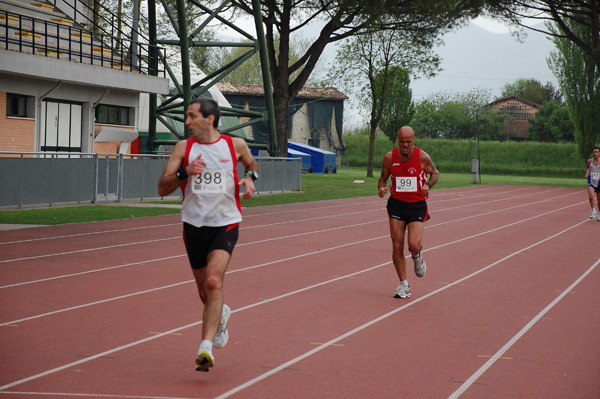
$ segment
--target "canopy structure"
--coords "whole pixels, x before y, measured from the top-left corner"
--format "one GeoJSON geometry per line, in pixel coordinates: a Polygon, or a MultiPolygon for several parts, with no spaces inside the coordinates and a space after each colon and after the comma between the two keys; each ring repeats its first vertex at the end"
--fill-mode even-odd
{"type": "Polygon", "coordinates": [[[250,118],[243,124],[221,128],[221,133],[232,134],[245,126],[261,123],[268,126],[268,140],[248,142],[250,148],[267,150],[271,156],[276,156],[279,152],[276,136],[274,110],[270,75],[260,5],[260,0],[252,0],[256,33],[255,37],[219,15],[221,11],[232,6],[231,0],[225,0],[213,10],[194,0],[176,0],[176,10],[170,10],[167,2],[161,2],[178,37],[178,40],[158,38],[157,33],[157,22],[156,2],[148,1],[149,38],[151,44],[157,45],[176,46],[180,55],[177,68],[180,74],[179,79],[166,56],[157,53],[150,56],[151,70],[158,71],[158,63],[163,62],[175,89],[160,102],[156,94],[149,94],[148,143],[155,144],[174,144],[174,140],[159,140],[156,136],[156,125],[158,121],[180,139],[190,137],[187,128],[183,124],[183,135],[176,126],[181,127],[185,120],[185,111],[193,98],[210,94],[209,90],[219,81],[253,55],[258,52],[260,57],[262,74],[266,97],[266,112],[245,111],[225,106],[220,102],[222,117],[250,118]],[[199,76],[193,72],[190,60],[190,50],[194,47],[247,47],[249,52],[211,73],[194,81],[199,76]],[[240,43],[195,40],[212,20],[216,20],[241,34],[250,41],[240,43]],[[205,17],[199,28],[189,33],[187,22],[187,12],[190,5],[196,7],[194,13],[205,17]]]}

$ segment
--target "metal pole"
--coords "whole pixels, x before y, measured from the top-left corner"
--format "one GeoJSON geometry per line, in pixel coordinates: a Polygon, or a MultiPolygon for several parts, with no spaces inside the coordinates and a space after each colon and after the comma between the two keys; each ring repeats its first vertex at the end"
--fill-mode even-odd
{"type": "MultiPolygon", "coordinates": [[[[158,76],[158,50],[156,46],[157,44],[156,5],[154,0],[150,0],[148,3],[148,16],[149,38],[149,53],[150,57],[149,62],[149,75],[158,76]]],[[[154,152],[154,143],[156,136],[156,117],[155,110],[157,102],[157,94],[153,93],[149,93],[148,116],[148,135],[146,143],[146,150],[149,154],[154,152]]]]}
{"type": "Polygon", "coordinates": [[[137,65],[138,61],[138,53],[139,49],[138,44],[139,14],[139,0],[133,0],[133,9],[132,32],[132,38],[130,52],[131,50],[131,66],[132,70],[137,65]]]}
{"type": "Polygon", "coordinates": [[[259,51],[263,80],[266,105],[266,110],[268,119],[269,133],[269,147],[268,151],[271,156],[279,156],[279,150],[275,121],[274,104],[272,92],[272,84],[269,65],[263,24],[260,4],[260,0],[253,0],[252,3],[256,30],[259,43],[259,51]]]}
{"type": "Polygon", "coordinates": [[[99,185],[99,154],[97,153],[93,155],[95,160],[95,181],[94,186],[93,203],[96,204],[98,203],[97,198],[98,191],[99,185]]]}
{"type": "Polygon", "coordinates": [[[22,209],[23,199],[24,178],[25,171],[24,166],[24,154],[21,154],[21,166],[20,171],[21,181],[19,199],[19,204],[18,209],[22,209]]]}
{"type": "MultiPolygon", "coordinates": [[[[182,78],[183,100],[183,109],[184,115],[188,108],[191,100],[191,82],[190,69],[189,46],[189,42],[187,22],[187,17],[185,5],[186,4],[185,0],[177,0],[177,7],[179,31],[179,45],[181,52],[181,66],[182,78]]],[[[184,138],[189,138],[190,136],[187,126],[184,123],[184,138]]]]}
{"type": "Polygon", "coordinates": [[[478,173],[479,184],[481,184],[481,166],[480,147],[479,127],[478,118],[478,111],[477,109],[476,119],[476,123],[477,143],[477,153],[478,165],[478,169],[477,173],[478,173]]]}
{"type": "Polygon", "coordinates": [[[118,158],[117,179],[117,202],[122,202],[123,194],[123,187],[124,187],[123,183],[124,175],[124,155],[121,153],[119,153],[118,158]]]}
{"type": "Polygon", "coordinates": [[[109,160],[109,154],[106,154],[106,175],[105,194],[105,202],[108,202],[109,182],[109,175],[110,171],[109,160]]]}

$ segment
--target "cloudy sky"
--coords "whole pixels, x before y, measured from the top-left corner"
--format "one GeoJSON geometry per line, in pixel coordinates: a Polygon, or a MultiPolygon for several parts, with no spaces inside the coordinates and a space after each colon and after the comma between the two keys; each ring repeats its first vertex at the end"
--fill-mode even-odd
{"type": "MultiPolygon", "coordinates": [[[[504,85],[522,78],[526,79],[531,78],[539,80],[543,84],[550,82],[557,88],[556,80],[547,65],[547,59],[553,48],[553,43],[540,33],[528,31],[526,39],[522,42],[517,41],[510,33],[508,27],[498,22],[484,18],[477,18],[468,25],[443,37],[445,45],[435,49],[443,60],[441,66],[443,70],[436,77],[429,79],[416,79],[411,82],[414,101],[420,101],[437,92],[446,92],[465,93],[475,89],[485,89],[490,92],[492,100],[500,96],[504,85]]],[[[352,98],[346,102],[346,125],[360,125],[364,123],[365,118],[359,104],[352,98]]],[[[315,71],[317,75],[324,75],[327,64],[333,62],[336,50],[334,45],[326,48],[324,56],[319,66],[320,70],[315,71]]],[[[249,32],[254,33],[254,22],[250,19],[238,23],[249,32]]],[[[303,37],[310,38],[310,33],[304,33],[303,37]]],[[[308,32],[317,32],[314,28],[308,32]]],[[[236,37],[237,32],[230,35],[236,37]]]]}

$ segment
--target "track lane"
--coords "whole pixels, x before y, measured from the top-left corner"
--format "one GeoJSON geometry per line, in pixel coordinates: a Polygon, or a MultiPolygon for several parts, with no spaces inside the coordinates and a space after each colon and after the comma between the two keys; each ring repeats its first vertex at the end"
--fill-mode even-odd
{"type": "MultiPolygon", "coordinates": [[[[389,244],[388,239],[382,238],[381,243],[377,243],[374,247],[374,242],[370,242],[366,248],[369,248],[365,257],[365,260],[362,260],[361,257],[360,252],[365,252],[365,250],[359,251],[348,251],[348,248],[345,249],[347,253],[344,255],[333,256],[334,260],[332,263],[328,258],[325,264],[327,264],[327,270],[331,273],[336,272],[335,267],[338,263],[342,263],[354,262],[359,264],[364,262],[366,265],[366,262],[373,258],[373,253],[378,252],[383,253],[376,256],[381,256],[385,263],[377,269],[377,276],[372,283],[374,286],[364,286],[359,284],[358,287],[348,286],[354,288],[350,289],[343,289],[344,285],[340,285],[340,288],[333,291],[338,294],[345,299],[335,306],[342,306],[346,302],[352,298],[359,294],[363,297],[370,294],[373,297],[373,292],[377,292],[381,294],[375,297],[378,299],[373,299],[374,303],[376,303],[384,298],[392,303],[398,303],[398,301],[391,300],[390,301],[388,297],[389,293],[387,288],[383,288],[389,283],[385,283],[386,280],[390,280],[390,275],[392,278],[392,285],[393,283],[393,277],[391,267],[389,264],[389,244]],[[342,257],[346,256],[347,258],[342,257]]],[[[239,282],[235,281],[229,281],[232,279],[233,275],[227,277],[227,284],[232,284],[233,288],[239,287],[240,290],[252,290],[256,289],[258,290],[261,286],[261,284],[265,285],[265,292],[270,291],[275,291],[268,289],[269,285],[264,283],[263,279],[272,279],[275,284],[276,276],[272,275],[274,270],[281,271],[286,271],[279,266],[279,264],[276,268],[273,264],[273,267],[269,267],[259,268],[257,269],[263,269],[261,273],[264,276],[259,276],[255,279],[248,279],[248,276],[244,276],[245,278],[239,282]],[[268,274],[264,274],[264,272],[268,272],[268,274]]],[[[301,280],[304,277],[301,268],[306,267],[308,274],[315,274],[319,269],[318,264],[323,262],[315,262],[313,261],[311,265],[307,265],[304,263],[298,263],[296,267],[291,262],[290,264],[292,271],[288,273],[282,273],[283,277],[288,279],[284,285],[286,285],[296,280],[298,283],[302,283],[306,284],[306,282],[301,280]],[[295,272],[294,269],[298,269],[295,272]]],[[[225,362],[222,368],[232,368],[239,372],[240,368],[236,367],[235,365],[229,364],[229,359],[232,359],[237,352],[232,351],[231,355],[228,350],[221,352],[217,352],[217,356],[221,356],[221,353],[223,353],[222,357],[217,358],[219,362],[225,362]]],[[[428,230],[426,234],[426,240],[429,248],[433,248],[433,244],[434,238],[438,235],[446,235],[451,233],[442,232],[438,233],[434,233],[436,228],[428,230]]],[[[254,309],[261,309],[263,306],[266,309],[271,306],[268,304],[280,304],[280,302],[286,302],[282,299],[273,299],[273,295],[265,301],[256,303],[261,305],[257,308],[251,308],[254,309]]],[[[342,282],[352,282],[356,283],[360,282],[360,277],[347,278],[335,283],[330,283],[336,286],[342,282]]],[[[426,285],[422,285],[428,282],[428,278],[421,280],[420,279],[418,284],[411,281],[412,284],[418,285],[422,288],[426,288],[426,285]]],[[[139,357],[136,355],[131,357],[143,362],[144,354],[147,353],[147,350],[142,350],[139,357]]],[[[434,220],[438,220],[442,218],[442,214],[436,210],[434,214],[435,216],[434,220]]],[[[260,331],[265,330],[258,325],[255,325],[254,328],[247,330],[250,331],[260,331]]],[[[384,225],[383,227],[380,227],[380,231],[382,231],[382,237],[387,234],[387,226],[384,225]]],[[[433,249],[431,252],[427,253],[426,258],[429,264],[430,257],[432,257],[435,251],[433,249]]],[[[251,310],[249,309],[243,312],[237,313],[233,316],[237,319],[241,315],[242,315],[246,312],[251,312],[251,310]]],[[[179,366],[180,370],[188,370],[189,365],[185,362],[187,364],[179,366]],[[181,369],[184,365],[185,367],[181,369]]],[[[238,257],[239,254],[237,249],[234,255],[234,259],[240,259],[243,257],[238,257]]],[[[310,301],[308,308],[311,309],[318,307],[318,302],[315,303],[314,306],[310,306],[310,301]]],[[[306,296],[301,294],[297,294],[303,297],[301,301],[307,302],[306,296]]],[[[326,286],[326,289],[324,289],[325,294],[327,294],[331,288],[326,286]]],[[[245,252],[243,258],[251,255],[251,251],[247,251],[247,256],[245,252]]],[[[380,206],[384,206],[383,200],[376,203],[380,206]]],[[[458,218],[465,218],[464,214],[465,215],[469,213],[467,212],[462,215],[458,215],[458,218]]],[[[157,344],[155,349],[160,350],[161,346],[160,344],[157,344]]],[[[448,226],[452,226],[457,224],[452,224],[448,221],[446,221],[448,226]]],[[[166,339],[170,339],[170,335],[166,335],[162,338],[166,339]]],[[[227,373],[228,377],[232,377],[225,371],[227,370],[222,370],[221,373],[227,373]]],[[[238,272],[241,276],[249,272],[238,272]]],[[[298,316],[303,316],[303,318],[307,316],[299,312],[298,316]]],[[[241,298],[241,300],[247,303],[247,298],[241,298]]],[[[140,375],[135,375],[144,381],[144,378],[140,375]]],[[[261,318],[256,316],[252,319],[261,320],[261,318]]],[[[97,359],[101,361],[107,361],[101,357],[97,359]]],[[[149,343],[141,346],[145,347],[148,345],[155,346],[149,343]]],[[[438,262],[433,257],[434,265],[438,262]]],[[[245,354],[243,350],[238,354],[242,355],[245,354]]],[[[321,328],[315,329],[319,331],[325,331],[321,328]]],[[[265,315],[263,320],[269,320],[265,315]]],[[[342,308],[345,313],[349,311],[343,308],[342,308]]],[[[194,348],[189,349],[193,352],[196,349],[194,348]]],[[[119,361],[126,361],[120,357],[119,361]]],[[[461,209],[465,209],[469,210],[468,206],[461,209]]],[[[260,292],[256,292],[256,295],[261,295],[260,292]]],[[[247,249],[250,250],[252,246],[248,246],[247,249]]],[[[259,336],[254,337],[259,340],[260,336],[259,336]]],[[[237,359],[244,358],[244,356],[241,356],[237,359]]],[[[345,320],[342,322],[346,323],[349,322],[345,320]]],[[[196,375],[192,375],[193,378],[197,377],[196,375]]],[[[240,297],[245,297],[242,293],[240,297]]],[[[171,364],[169,359],[167,364],[171,364]]],[[[226,290],[230,289],[229,285],[226,290]]],[[[235,290],[236,295],[239,293],[235,290]]],[[[267,367],[275,367],[273,366],[264,366],[267,367]]],[[[473,227],[469,226],[469,230],[473,227]]],[[[454,232],[455,236],[458,232],[454,232]]],[[[277,284],[281,285],[281,281],[277,284]]],[[[194,342],[191,346],[195,346],[194,342]]],[[[241,366],[243,371],[243,365],[239,365],[241,366]]],[[[575,203],[574,207],[578,206],[575,203]]],[[[330,258],[333,255],[329,254],[330,258]]],[[[311,312],[306,312],[310,315],[311,312]]],[[[240,344],[236,346],[243,346],[240,344]]],[[[475,208],[471,208],[472,211],[475,208]]],[[[523,223],[519,224],[523,226],[523,223]]],[[[446,248],[450,248],[447,245],[446,248]]],[[[241,250],[244,247],[240,247],[241,250]]],[[[234,271],[231,268],[230,271],[234,271]]],[[[362,272],[361,275],[365,275],[362,272]]],[[[295,284],[291,284],[292,287],[295,284]]],[[[267,292],[271,294],[273,292],[267,292]]],[[[317,296],[321,297],[321,294],[317,296]]],[[[244,321],[240,321],[241,324],[244,321]]],[[[211,374],[211,378],[212,376],[215,374],[211,374]]],[[[230,382],[230,379],[226,380],[230,382]]],[[[220,381],[224,383],[226,381],[220,381]]],[[[373,264],[373,262],[368,264],[373,264]]],[[[151,341],[154,343],[156,341],[151,341]]],[[[119,377],[116,378],[119,380],[119,377]]],[[[110,373],[107,375],[111,375],[110,373]]],[[[213,381],[212,379],[209,381],[213,381]]],[[[174,389],[176,388],[170,387],[174,389]]],[[[316,290],[320,291],[319,289],[316,290]]],[[[215,378],[219,379],[218,377],[215,378]]]]}

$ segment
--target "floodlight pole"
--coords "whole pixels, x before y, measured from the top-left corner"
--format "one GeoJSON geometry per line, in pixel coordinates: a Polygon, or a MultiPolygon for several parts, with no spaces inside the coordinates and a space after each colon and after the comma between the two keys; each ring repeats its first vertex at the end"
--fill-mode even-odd
{"type": "MultiPolygon", "coordinates": [[[[179,29],[179,46],[181,53],[182,86],[183,94],[182,98],[183,100],[183,113],[187,112],[191,99],[191,77],[189,51],[189,41],[186,9],[184,0],[179,0],[177,3],[178,25],[179,29]]],[[[184,138],[189,138],[190,136],[189,130],[186,124],[184,122],[184,138]]]]}
{"type": "Polygon", "coordinates": [[[272,90],[272,83],[270,73],[266,42],[260,5],[260,0],[253,0],[252,2],[254,14],[254,18],[258,41],[259,43],[259,52],[261,68],[263,80],[266,108],[269,130],[269,140],[268,151],[271,156],[275,156],[279,155],[279,149],[277,137],[275,121],[274,104],[272,90]]]}

